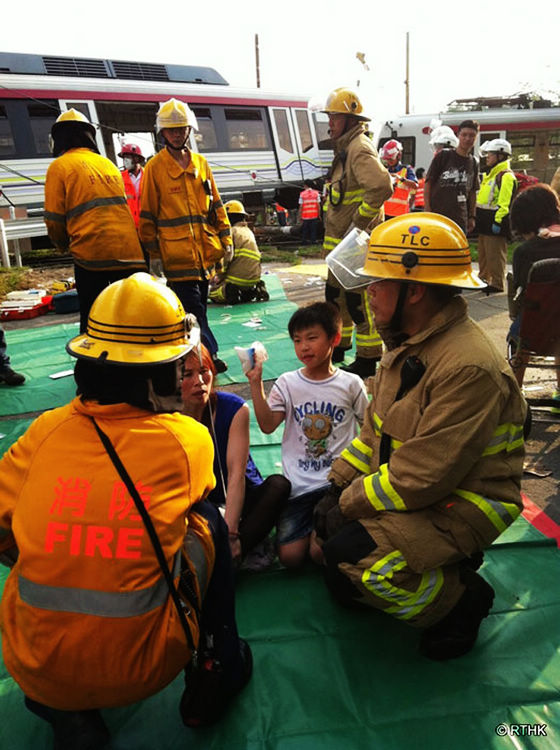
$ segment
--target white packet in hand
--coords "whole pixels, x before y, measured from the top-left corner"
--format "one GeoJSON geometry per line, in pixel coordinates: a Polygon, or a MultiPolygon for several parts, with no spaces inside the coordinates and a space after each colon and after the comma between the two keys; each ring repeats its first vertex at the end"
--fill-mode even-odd
{"type": "Polygon", "coordinates": [[[242,368],[244,374],[246,374],[254,367],[256,363],[265,361],[268,359],[268,355],[264,345],[258,341],[254,341],[249,348],[234,346],[235,350],[240,360],[242,368]]]}

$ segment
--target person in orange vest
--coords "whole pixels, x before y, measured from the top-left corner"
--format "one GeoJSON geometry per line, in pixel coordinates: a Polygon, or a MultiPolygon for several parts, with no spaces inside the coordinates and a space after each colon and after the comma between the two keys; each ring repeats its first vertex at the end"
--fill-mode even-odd
{"type": "Polygon", "coordinates": [[[399,141],[392,139],[383,145],[380,151],[380,156],[381,160],[388,170],[391,176],[393,183],[393,194],[384,204],[385,219],[389,219],[410,212],[409,204],[411,191],[417,187],[418,182],[415,173],[411,166],[406,166],[402,164],[401,159],[403,149],[402,145],[399,141]]]}
{"type": "Polygon", "coordinates": [[[305,188],[300,194],[299,199],[300,215],[302,222],[302,233],[301,233],[303,244],[315,244],[317,237],[317,231],[321,207],[321,197],[319,192],[313,188],[313,182],[310,180],[304,180],[305,188]]]}
{"type": "Polygon", "coordinates": [[[131,212],[137,229],[139,225],[140,211],[140,201],[144,171],[143,168],[145,160],[139,146],[135,144],[123,144],[121,152],[117,155],[123,159],[124,168],[121,172],[126,194],[127,202],[131,212]]]}
{"type": "Polygon", "coordinates": [[[5,667],[24,692],[26,708],[53,726],[55,748],[62,750],[100,750],[109,746],[109,732],[101,713],[103,709],[135,703],[156,694],[184,671],[185,691],[177,695],[182,723],[192,728],[216,722],[251,677],[252,658],[249,644],[238,636],[235,615],[235,594],[228,530],[217,508],[205,499],[214,486],[212,438],[204,425],[180,413],[184,359],[199,347],[200,333],[174,293],[146,273],[136,273],[105,288],[93,303],[86,332],[68,341],[67,352],[77,358],[74,373],[78,395],[68,404],[40,415],[0,461],[0,561],[11,569],[5,583],[1,604],[2,646],[5,667]]]}
{"type": "Polygon", "coordinates": [[[281,228],[287,226],[288,210],[281,205],[277,202],[274,203],[274,208],[276,212],[278,223],[281,228]]]}
{"type": "Polygon", "coordinates": [[[424,193],[425,177],[424,179],[425,169],[420,167],[416,170],[415,174],[418,181],[418,185],[411,198],[411,210],[416,212],[425,211],[424,193]]]}

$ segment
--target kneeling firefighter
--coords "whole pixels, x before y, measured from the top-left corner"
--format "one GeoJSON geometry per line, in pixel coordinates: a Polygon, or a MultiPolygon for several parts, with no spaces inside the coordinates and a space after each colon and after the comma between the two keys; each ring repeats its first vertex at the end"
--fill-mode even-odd
{"type": "Polygon", "coordinates": [[[204,498],[214,486],[212,441],[205,427],[180,413],[183,360],[196,344],[198,331],[173,292],[142,272],[108,286],[93,303],[86,332],[70,340],[66,350],[78,359],[75,370],[78,396],[65,406],[43,413],[8,451],[0,463],[0,560],[11,567],[1,603],[3,655],[7,669],[24,692],[27,708],[53,725],[56,749],[101,749],[110,739],[99,709],[133,703],[156,693],[185,669],[186,685],[180,708],[184,723],[190,727],[215,721],[252,674],[249,645],[238,637],[234,609],[233,578],[227,528],[219,514],[204,498]]]}
{"type": "Polygon", "coordinates": [[[247,222],[248,215],[242,203],[237,200],[229,200],[224,206],[230,223],[233,243],[233,256],[225,259],[225,266],[224,271],[217,275],[209,290],[209,297],[214,303],[230,305],[253,301],[269,301],[269,296],[265,284],[261,277],[261,255],[254,235],[247,222]]]}
{"type": "Polygon", "coordinates": [[[365,416],[362,431],[334,463],[329,477],[332,486],[316,508],[316,560],[324,562],[327,586],[340,601],[369,605],[423,630],[420,652],[431,659],[442,660],[462,655],[474,646],[481,621],[490,613],[495,590],[476,571],[482,563],[482,552],[520,515],[526,405],[509,366],[481,328],[467,316],[467,305],[459,290],[484,288],[485,284],[472,272],[469,245],[463,232],[451,219],[430,212],[397,217],[375,228],[362,255],[347,253],[357,264],[349,269],[347,285],[366,284],[379,331],[387,347],[372,385],[372,400],[365,416]]]}

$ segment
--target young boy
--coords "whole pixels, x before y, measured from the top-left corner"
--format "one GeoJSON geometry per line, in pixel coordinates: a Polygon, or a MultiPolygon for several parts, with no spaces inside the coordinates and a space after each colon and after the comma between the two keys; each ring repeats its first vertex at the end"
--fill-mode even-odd
{"type": "Polygon", "coordinates": [[[333,461],[354,438],[368,403],[365,387],[360,377],[336,368],[332,363],[332,352],[341,340],[341,319],[337,308],[329,302],[318,302],[298,309],[291,317],[288,328],[298,358],[303,364],[302,368],[281,375],[273,386],[267,402],[264,392],[262,377],[262,364],[257,364],[247,375],[251,387],[254,409],[261,431],[271,434],[285,419],[282,447],[283,472],[292,485],[291,495],[277,523],[278,554],[281,563],[291,568],[301,565],[308,553],[312,526],[313,509],[328,487],[327,476],[333,461]]]}

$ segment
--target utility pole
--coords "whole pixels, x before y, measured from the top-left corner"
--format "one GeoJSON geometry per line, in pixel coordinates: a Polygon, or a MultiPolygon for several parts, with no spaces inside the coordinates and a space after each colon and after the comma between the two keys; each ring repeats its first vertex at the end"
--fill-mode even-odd
{"type": "Polygon", "coordinates": [[[260,88],[260,70],[259,47],[259,37],[257,32],[255,35],[255,51],[256,73],[256,84],[257,88],[260,88]]]}
{"type": "Polygon", "coordinates": [[[405,113],[409,114],[410,110],[409,103],[409,90],[410,86],[409,77],[409,32],[406,32],[406,77],[404,82],[405,84],[405,113]]]}

